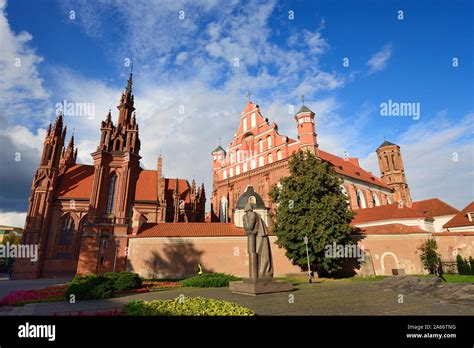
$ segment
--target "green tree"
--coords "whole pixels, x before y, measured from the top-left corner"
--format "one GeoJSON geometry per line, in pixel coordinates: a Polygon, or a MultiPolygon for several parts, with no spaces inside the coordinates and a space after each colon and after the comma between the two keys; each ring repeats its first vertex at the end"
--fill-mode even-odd
{"type": "Polygon", "coordinates": [[[333,275],[342,268],[347,259],[340,258],[326,257],[325,248],[329,245],[352,245],[356,244],[350,236],[353,231],[352,227],[349,225],[354,215],[349,209],[346,202],[347,198],[341,190],[342,179],[337,175],[329,164],[322,161],[313,154],[306,151],[299,151],[289,161],[290,176],[282,178],[279,184],[272,187],[270,196],[276,205],[273,227],[273,232],[277,237],[277,244],[286,249],[286,255],[294,263],[307,272],[307,255],[303,237],[308,236],[309,259],[312,270],[333,275]]]}
{"type": "Polygon", "coordinates": [[[428,239],[420,245],[417,249],[421,251],[420,258],[425,269],[429,271],[430,274],[435,274],[436,270],[436,265],[441,256],[437,252],[437,243],[435,239],[428,239]]]}

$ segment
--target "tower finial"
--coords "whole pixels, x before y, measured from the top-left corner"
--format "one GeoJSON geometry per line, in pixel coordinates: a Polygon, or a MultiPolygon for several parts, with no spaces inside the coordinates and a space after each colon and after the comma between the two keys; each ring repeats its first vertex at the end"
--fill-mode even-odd
{"type": "Polygon", "coordinates": [[[251,95],[252,95],[250,91],[247,91],[246,97],[248,98],[248,102],[250,103],[251,102],[250,99],[251,95]]]}
{"type": "Polygon", "coordinates": [[[304,105],[304,96],[302,93],[301,97],[302,105],[304,105]]]}

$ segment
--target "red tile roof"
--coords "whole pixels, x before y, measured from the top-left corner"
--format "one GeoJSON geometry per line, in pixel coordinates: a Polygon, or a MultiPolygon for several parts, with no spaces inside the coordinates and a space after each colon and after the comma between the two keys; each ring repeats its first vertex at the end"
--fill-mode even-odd
{"type": "MultiPolygon", "coordinates": [[[[94,167],[90,165],[77,164],[68,169],[60,178],[59,197],[64,198],[89,199],[92,191],[94,171],[94,167]]],[[[157,172],[154,170],[142,170],[139,175],[136,188],[135,200],[150,201],[157,201],[157,172]]],[[[180,197],[189,203],[190,199],[189,194],[189,185],[186,179],[179,179],[179,189],[180,197]]],[[[176,179],[165,179],[166,198],[171,198],[176,185],[176,179]]]]}
{"type": "Polygon", "coordinates": [[[411,208],[404,206],[400,209],[397,203],[370,208],[360,209],[355,211],[356,214],[352,222],[354,224],[383,220],[417,218],[431,218],[437,216],[456,214],[457,210],[446,203],[436,198],[414,202],[411,208]]]}
{"type": "Polygon", "coordinates": [[[474,226],[474,220],[470,222],[466,214],[470,212],[474,214],[474,201],[470,203],[463,209],[463,210],[459,212],[449,221],[442,227],[447,228],[456,227],[469,226],[474,226]]]}
{"type": "Polygon", "coordinates": [[[137,238],[164,237],[216,237],[237,236],[244,237],[245,235],[244,229],[236,227],[233,223],[210,223],[202,222],[200,223],[169,223],[149,224],[145,224],[142,228],[141,232],[138,233],[137,238]]]}
{"type": "Polygon", "coordinates": [[[319,156],[324,160],[330,163],[334,168],[337,173],[366,182],[381,186],[385,188],[390,189],[389,187],[378,178],[372,174],[366,171],[360,167],[354,164],[355,160],[350,161],[321,150],[319,150],[319,156]]]}
{"type": "Polygon", "coordinates": [[[433,198],[431,199],[423,200],[421,201],[413,202],[412,208],[421,212],[430,217],[438,216],[451,215],[458,214],[459,210],[453,207],[437,198],[433,198]]]}
{"type": "Polygon", "coordinates": [[[89,199],[92,191],[93,181],[94,167],[90,165],[82,165],[78,164],[71,167],[61,176],[60,181],[59,189],[58,193],[59,197],[64,198],[89,199]]]}
{"type": "Polygon", "coordinates": [[[397,223],[392,224],[380,225],[361,228],[357,233],[370,235],[391,234],[404,234],[425,233],[429,233],[422,229],[417,226],[408,226],[403,224],[397,223]]]}

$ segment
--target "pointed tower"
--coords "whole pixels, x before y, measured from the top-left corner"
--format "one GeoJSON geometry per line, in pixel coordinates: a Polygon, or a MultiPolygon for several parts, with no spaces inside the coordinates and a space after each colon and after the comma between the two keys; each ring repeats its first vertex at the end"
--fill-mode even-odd
{"type": "Polygon", "coordinates": [[[60,175],[64,173],[68,168],[72,166],[76,163],[77,155],[77,148],[74,147],[74,134],[73,134],[70,139],[69,143],[67,147],[63,149],[59,165],[59,173],[60,175]]]}
{"type": "Polygon", "coordinates": [[[317,135],[315,129],[314,116],[316,115],[309,108],[303,105],[300,109],[295,115],[295,119],[297,123],[298,139],[300,143],[300,149],[309,151],[314,154],[318,156],[318,150],[317,135]]]}
{"type": "Polygon", "coordinates": [[[390,187],[393,191],[393,199],[397,202],[401,202],[406,206],[411,207],[412,201],[409,188],[405,174],[403,161],[399,145],[386,141],[378,147],[376,151],[378,158],[382,181],[390,187]]]}
{"type": "Polygon", "coordinates": [[[53,207],[52,206],[58,183],[58,179],[61,156],[66,135],[66,127],[63,127],[63,117],[61,113],[57,116],[54,126],[49,125],[46,133],[43,150],[39,166],[36,172],[32,183],[28,209],[25,224],[25,228],[21,244],[38,245],[38,262],[32,262],[28,259],[17,259],[12,277],[14,279],[30,279],[37,278],[41,276],[46,250],[47,243],[51,229],[51,223],[53,207]]]}
{"type": "Polygon", "coordinates": [[[128,81],[117,108],[119,112],[117,126],[113,123],[110,109],[101,125],[101,137],[96,151],[91,154],[94,164],[94,176],[88,214],[88,221],[84,231],[79,259],[78,274],[91,273],[102,273],[114,270],[125,270],[126,255],[125,250],[128,244],[128,236],[131,232],[132,226],[133,205],[135,197],[135,190],[140,171],[140,144],[138,126],[134,112],[134,97],[132,93],[132,74],[130,74],[128,81]],[[120,258],[114,260],[115,247],[120,258]]]}

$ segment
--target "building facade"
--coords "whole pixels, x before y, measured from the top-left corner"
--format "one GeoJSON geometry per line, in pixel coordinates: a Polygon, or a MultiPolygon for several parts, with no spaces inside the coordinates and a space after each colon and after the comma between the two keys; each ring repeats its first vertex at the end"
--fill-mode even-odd
{"type": "Polygon", "coordinates": [[[328,162],[343,180],[341,190],[347,197],[348,206],[353,210],[369,208],[395,203],[411,207],[412,202],[404,171],[400,147],[386,141],[377,150],[382,177],[380,178],[360,167],[358,159],[349,157],[338,157],[319,148],[313,112],[304,105],[294,116],[298,135],[297,141],[279,133],[277,125],[263,116],[258,105],[249,101],[241,114],[238,128],[229,146],[224,150],[220,145],[212,152],[213,168],[213,188],[211,202],[212,221],[231,222],[238,198],[250,184],[262,198],[270,210],[274,209],[269,196],[270,188],[279,182],[281,177],[289,175],[288,162],[293,154],[301,149],[312,152],[322,160],[328,162]]]}
{"type": "Polygon", "coordinates": [[[57,116],[54,126],[50,124],[47,130],[40,164],[33,179],[22,244],[36,244],[39,248],[39,261],[34,263],[20,259],[15,264],[13,278],[31,278],[89,273],[102,273],[115,270],[124,270],[128,251],[128,240],[145,226],[173,222],[192,222],[205,221],[205,192],[204,185],[197,187],[193,179],[191,186],[187,180],[178,178],[165,178],[162,171],[163,159],[158,157],[156,170],[145,170],[141,168],[139,128],[136,118],[132,88],[132,73],[118,105],[118,122],[114,125],[110,109],[101,126],[101,137],[96,151],[92,153],[93,165],[76,164],[77,150],[74,144],[74,135],[70,138],[69,143],[64,147],[67,129],[61,114],[57,116]]]}

